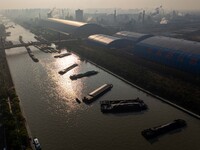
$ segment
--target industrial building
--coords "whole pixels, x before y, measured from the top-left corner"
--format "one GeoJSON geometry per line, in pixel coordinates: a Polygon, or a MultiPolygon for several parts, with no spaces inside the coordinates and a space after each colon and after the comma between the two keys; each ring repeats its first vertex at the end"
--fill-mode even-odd
{"type": "Polygon", "coordinates": [[[125,31],[122,31],[118,32],[113,36],[126,39],[133,41],[135,43],[136,43],[145,39],[154,35],[140,33],[125,31]]]}
{"type": "Polygon", "coordinates": [[[88,37],[90,35],[101,33],[106,33],[106,29],[101,26],[100,25],[87,23],[75,21],[70,20],[66,20],[54,18],[47,18],[49,19],[41,20],[40,21],[40,25],[55,31],[66,34],[69,34],[75,37],[88,37]]]}
{"type": "Polygon", "coordinates": [[[186,40],[167,37],[161,36],[152,36],[154,37],[147,38],[137,43],[136,47],[134,48],[134,52],[135,54],[147,59],[148,60],[154,61],[161,64],[169,66],[188,72],[198,75],[200,74],[200,43],[198,42],[188,41],[186,40]]]}
{"type": "Polygon", "coordinates": [[[78,9],[78,10],[75,11],[76,22],[77,21],[83,21],[84,20],[83,17],[83,10],[78,9]]]}
{"type": "Polygon", "coordinates": [[[129,48],[133,47],[133,42],[130,40],[116,37],[102,34],[94,34],[96,35],[92,35],[88,37],[87,42],[90,45],[94,46],[98,46],[106,48],[110,48],[121,49],[129,48]]]}
{"type": "Polygon", "coordinates": [[[106,29],[101,26],[94,24],[87,23],[68,20],[57,19],[53,18],[49,18],[46,20],[41,20],[41,24],[46,27],[59,32],[67,34],[70,34],[75,37],[79,37],[83,38],[88,37],[86,43],[90,45],[103,47],[105,48],[126,49],[130,50],[131,49],[134,54],[144,58],[148,60],[152,61],[168,66],[181,70],[199,75],[200,73],[200,43],[196,42],[179,39],[161,36],[155,36],[147,34],[138,33],[123,31],[117,33],[113,36],[105,35],[106,29]]]}

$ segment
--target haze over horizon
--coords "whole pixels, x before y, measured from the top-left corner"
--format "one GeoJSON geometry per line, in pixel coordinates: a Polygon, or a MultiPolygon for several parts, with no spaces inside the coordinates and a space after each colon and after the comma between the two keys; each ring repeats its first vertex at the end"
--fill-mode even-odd
{"type": "Polygon", "coordinates": [[[93,8],[120,8],[125,9],[146,8],[153,8],[157,7],[161,5],[166,9],[173,9],[180,10],[178,9],[193,10],[200,10],[200,0],[175,0],[177,1],[171,0],[166,1],[162,0],[108,0],[58,0],[50,0],[52,1],[46,0],[36,0],[32,1],[22,0],[0,0],[1,6],[0,4],[0,9],[6,9],[35,8],[51,8],[55,7],[60,8],[71,8],[75,9],[80,8],[80,9],[93,8]]]}

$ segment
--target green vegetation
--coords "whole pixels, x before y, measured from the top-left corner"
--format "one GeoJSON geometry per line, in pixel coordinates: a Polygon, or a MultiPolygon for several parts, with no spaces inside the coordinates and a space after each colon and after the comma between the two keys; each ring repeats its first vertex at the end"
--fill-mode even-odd
{"type": "MultiPolygon", "coordinates": [[[[1,134],[1,139],[5,139],[2,141],[6,141],[5,143],[1,142],[0,148],[2,148],[6,143],[7,149],[11,149],[18,150],[23,148],[24,149],[31,149],[30,142],[25,123],[25,120],[23,116],[20,108],[19,99],[13,87],[12,81],[7,63],[6,59],[5,52],[6,51],[2,50],[0,52],[0,102],[0,113],[2,114],[0,118],[0,124],[4,125],[3,126],[0,130],[5,130],[5,134],[1,134]]],[[[0,133],[4,133],[4,131],[2,132],[0,132],[0,133]]]]}

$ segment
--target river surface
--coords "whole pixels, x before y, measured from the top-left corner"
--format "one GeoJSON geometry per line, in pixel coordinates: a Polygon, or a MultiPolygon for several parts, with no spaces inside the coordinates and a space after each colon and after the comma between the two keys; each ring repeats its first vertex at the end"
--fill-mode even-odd
{"type": "MultiPolygon", "coordinates": [[[[91,64],[84,61],[81,61],[79,57],[73,54],[63,58],[54,58],[53,56],[58,54],[46,53],[40,51],[34,47],[30,47],[35,57],[39,59],[38,63],[33,62],[27,53],[26,48],[14,48],[6,51],[8,62],[17,93],[20,98],[21,106],[23,110],[32,135],[38,137],[43,150],[197,150],[200,146],[199,142],[200,138],[200,121],[181,111],[146,94],[91,64]],[[106,114],[101,114],[99,101],[107,99],[126,99],[140,97],[148,105],[149,109],[141,113],[106,114]],[[147,141],[141,134],[142,130],[169,122],[177,118],[184,119],[187,123],[187,127],[177,131],[168,133],[152,141],[147,141]],[[83,103],[79,104],[75,101],[76,97],[80,98],[105,83],[112,83],[114,88],[89,106],[83,103]],[[100,72],[96,75],[88,78],[84,78],[72,81],[69,79],[69,75],[90,70],[96,70],[100,72]],[[57,72],[74,63],[80,65],[62,76],[57,72]]],[[[10,28],[11,36],[7,38],[15,43],[19,43],[18,39],[21,34],[25,41],[35,41],[34,35],[27,30],[16,24],[14,28],[10,28]]]]}

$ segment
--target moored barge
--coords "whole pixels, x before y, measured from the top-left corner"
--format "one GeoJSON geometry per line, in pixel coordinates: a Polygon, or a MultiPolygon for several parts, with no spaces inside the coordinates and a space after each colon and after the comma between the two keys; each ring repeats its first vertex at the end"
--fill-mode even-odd
{"type": "Polygon", "coordinates": [[[186,126],[186,122],[184,120],[180,119],[177,119],[172,122],[166,124],[151,128],[143,130],[141,133],[146,139],[151,139],[156,137],[162,134],[164,134],[173,130],[175,130],[186,126]]]}
{"type": "Polygon", "coordinates": [[[109,100],[101,101],[100,103],[101,107],[101,111],[104,113],[115,113],[126,112],[130,112],[134,111],[136,112],[146,110],[148,107],[147,106],[141,99],[137,98],[135,99],[119,100],[109,100]]]}
{"type": "Polygon", "coordinates": [[[99,97],[104,94],[108,91],[112,89],[111,88],[114,86],[111,84],[105,84],[101,86],[87,95],[88,96],[84,97],[82,101],[89,104],[90,103],[91,103],[99,97]]]}
{"type": "Polygon", "coordinates": [[[75,63],[75,64],[72,65],[68,67],[67,68],[60,71],[58,73],[62,75],[69,71],[79,65],[75,63]]]}
{"type": "Polygon", "coordinates": [[[56,55],[55,54],[54,58],[60,58],[71,55],[71,53],[62,53],[64,54],[56,55]]]}
{"type": "Polygon", "coordinates": [[[95,75],[99,72],[97,71],[91,70],[93,71],[89,71],[84,73],[72,75],[69,77],[71,80],[75,80],[79,78],[93,76],[91,75],[95,75]]]}

